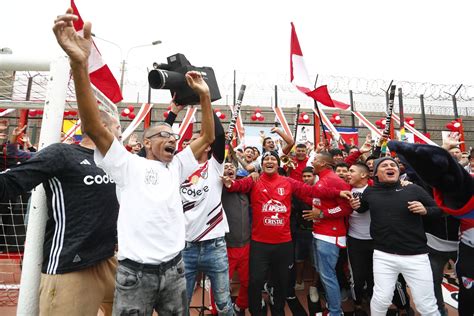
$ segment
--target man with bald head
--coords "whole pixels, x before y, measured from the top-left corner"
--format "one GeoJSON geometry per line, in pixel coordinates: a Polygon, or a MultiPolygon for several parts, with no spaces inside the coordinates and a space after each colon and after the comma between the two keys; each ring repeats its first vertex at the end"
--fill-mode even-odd
{"type": "Polygon", "coordinates": [[[192,71],[186,73],[185,78],[188,85],[199,97],[202,110],[202,135],[180,153],[175,155],[179,135],[173,133],[172,127],[166,124],[154,126],[146,131],[143,143],[146,151],[146,159],[129,153],[110,131],[102,125],[96,101],[90,84],[88,70],[88,60],[91,50],[91,23],[85,22],[82,36],[74,31],[73,22],[78,20],[69,7],[65,15],[58,16],[53,29],[58,42],[69,57],[83,129],[96,144],[95,161],[116,183],[120,208],[118,220],[118,264],[113,311],[114,315],[149,315],[155,310],[161,315],[185,315],[187,303],[184,270],[181,252],[185,244],[185,223],[182,204],[179,192],[180,184],[199,167],[197,160],[214,140],[214,122],[211,105],[209,88],[199,72],[192,71]]]}
{"type": "MultiPolygon", "coordinates": [[[[316,270],[319,272],[323,285],[326,291],[326,298],[330,315],[341,315],[342,313],[340,288],[336,274],[336,266],[339,256],[339,248],[346,248],[346,232],[345,217],[351,214],[352,210],[348,202],[340,198],[326,199],[328,198],[313,198],[313,209],[307,212],[304,216],[307,220],[313,220],[313,247],[316,270]]],[[[313,162],[314,173],[319,176],[319,181],[314,185],[320,187],[329,187],[340,190],[350,190],[350,186],[343,180],[336,175],[333,170],[335,163],[331,154],[326,152],[322,152],[315,155],[313,162]]]]}

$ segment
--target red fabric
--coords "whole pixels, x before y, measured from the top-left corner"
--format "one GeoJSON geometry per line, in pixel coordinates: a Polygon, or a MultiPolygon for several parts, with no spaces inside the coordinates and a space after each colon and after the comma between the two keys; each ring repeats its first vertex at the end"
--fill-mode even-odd
{"type": "Polygon", "coordinates": [[[443,197],[442,193],[439,190],[435,189],[433,191],[435,202],[441,207],[443,211],[451,215],[456,216],[464,216],[471,212],[471,211],[474,212],[474,196],[471,197],[471,198],[462,208],[458,209],[452,209],[446,206],[445,206],[443,197]]]}
{"type": "MultiPolygon", "coordinates": [[[[229,279],[232,280],[234,272],[237,270],[240,286],[238,295],[236,299],[235,303],[241,311],[248,308],[248,292],[249,270],[249,254],[250,244],[246,244],[245,246],[236,248],[227,248],[228,257],[229,265],[229,279]]],[[[214,315],[218,315],[217,308],[213,296],[212,291],[210,291],[210,297],[212,309],[211,312],[214,315]]]]}
{"type": "Polygon", "coordinates": [[[229,264],[229,276],[231,280],[235,271],[237,271],[239,279],[240,285],[238,296],[236,300],[236,304],[241,310],[248,308],[248,293],[249,271],[249,254],[250,244],[246,244],[244,247],[236,248],[227,248],[229,264]]]}
{"type": "Polygon", "coordinates": [[[192,138],[193,132],[193,123],[189,123],[189,124],[187,128],[184,133],[180,139],[178,143],[178,151],[181,151],[182,149],[182,144],[184,140],[189,140],[192,138]]]}
{"type": "MultiPolygon", "coordinates": [[[[324,213],[324,217],[321,219],[314,220],[313,231],[314,233],[323,235],[336,237],[345,236],[347,232],[347,228],[345,224],[345,217],[352,213],[352,209],[347,200],[338,197],[330,199],[327,198],[313,199],[313,206],[319,209],[324,213]]],[[[350,185],[345,182],[341,179],[330,169],[327,169],[319,173],[320,180],[314,185],[317,187],[330,187],[341,190],[350,190],[350,185]]]]}
{"type": "Polygon", "coordinates": [[[300,199],[308,198],[308,196],[319,196],[327,198],[333,198],[339,195],[340,190],[332,187],[310,186],[298,181],[275,174],[271,175],[263,173],[255,183],[251,177],[234,181],[228,191],[233,192],[251,193],[250,195],[252,210],[252,240],[265,243],[276,244],[292,241],[290,227],[291,199],[293,195],[300,199]]]}
{"type": "Polygon", "coordinates": [[[107,65],[105,65],[94,72],[90,72],[89,76],[92,84],[104,94],[108,99],[114,103],[120,102],[123,98],[119,87],[115,78],[107,65]]]}
{"type": "MultiPolygon", "coordinates": [[[[289,172],[289,177],[295,180],[299,181],[303,181],[302,178],[302,172],[306,165],[309,158],[310,157],[307,157],[303,160],[298,160],[295,158],[293,158],[293,161],[296,167],[295,169],[290,169],[289,172]]],[[[285,170],[289,170],[288,169],[285,165],[285,170]]]]}
{"type": "MultiPolygon", "coordinates": [[[[95,44],[92,40],[92,45],[91,50],[96,50],[100,61],[105,65],[100,68],[89,73],[91,83],[100,91],[111,101],[114,103],[120,102],[123,98],[118,83],[105,62],[102,62],[100,53],[95,45],[95,44]]],[[[84,22],[79,13],[78,9],[73,0],[71,0],[71,8],[73,9],[73,13],[78,16],[78,20],[74,21],[73,24],[76,31],[81,31],[84,26],[84,22]]],[[[91,53],[91,56],[88,58],[94,58],[95,54],[91,53]]],[[[89,62],[89,66],[93,63],[89,62]]]]}
{"type": "Polygon", "coordinates": [[[283,177],[276,174],[270,176],[264,173],[260,177],[257,183],[250,177],[235,181],[229,190],[231,192],[251,192],[250,196],[252,208],[252,240],[265,243],[276,244],[291,241],[290,223],[291,201],[291,197],[292,189],[290,183],[283,177]]]}
{"type": "Polygon", "coordinates": [[[351,166],[356,163],[360,156],[361,156],[361,152],[360,151],[356,151],[348,156],[344,161],[344,162],[350,166],[351,166]]]}

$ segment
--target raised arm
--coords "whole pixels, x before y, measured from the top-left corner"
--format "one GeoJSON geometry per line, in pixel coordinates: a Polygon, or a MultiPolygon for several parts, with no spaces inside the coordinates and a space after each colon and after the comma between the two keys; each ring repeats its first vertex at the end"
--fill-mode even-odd
{"type": "Polygon", "coordinates": [[[284,132],[280,129],[276,127],[274,127],[270,130],[273,132],[277,133],[286,143],[285,147],[282,148],[282,152],[286,155],[290,153],[294,145],[294,141],[292,137],[284,132]]]}
{"type": "Polygon", "coordinates": [[[221,178],[223,182],[224,186],[228,192],[235,192],[248,193],[252,189],[254,184],[254,179],[253,181],[252,177],[247,177],[242,179],[234,180],[231,179],[227,176],[226,176],[221,177],[221,178]]]}
{"type": "Polygon", "coordinates": [[[101,121],[98,106],[90,82],[88,70],[88,60],[91,50],[92,39],[91,38],[91,26],[90,22],[85,22],[83,29],[83,36],[80,36],[75,30],[73,26],[73,21],[78,20],[77,16],[72,14],[73,10],[69,8],[64,15],[60,15],[56,20],[53,29],[54,33],[59,44],[69,57],[72,73],[74,80],[76,95],[83,132],[87,133],[89,137],[93,140],[98,150],[105,156],[114,139],[114,135],[105,127],[101,121]]]}
{"type": "Polygon", "coordinates": [[[224,129],[220,120],[214,112],[213,114],[214,120],[215,140],[211,145],[213,157],[220,163],[223,163],[225,158],[225,133],[224,129]]]}
{"type": "Polygon", "coordinates": [[[340,197],[342,191],[333,187],[329,187],[316,184],[311,186],[302,182],[295,180],[291,178],[285,178],[290,184],[292,188],[294,196],[299,199],[304,200],[308,196],[314,197],[316,198],[331,199],[340,197]]]}
{"type": "Polygon", "coordinates": [[[201,136],[191,143],[190,147],[193,153],[197,160],[210,144],[214,142],[215,138],[214,123],[214,118],[211,104],[209,88],[199,72],[195,71],[189,71],[185,76],[188,85],[199,95],[202,113],[201,136]]]}

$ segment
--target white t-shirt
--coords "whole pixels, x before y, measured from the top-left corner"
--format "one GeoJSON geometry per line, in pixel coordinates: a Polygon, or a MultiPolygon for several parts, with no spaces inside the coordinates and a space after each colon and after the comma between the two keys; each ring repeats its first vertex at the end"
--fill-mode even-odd
{"type": "Polygon", "coordinates": [[[168,261],[175,257],[185,247],[185,227],[183,211],[179,190],[181,183],[198,167],[198,163],[189,147],[175,156],[171,163],[163,163],[159,161],[149,160],[130,153],[115,139],[104,158],[96,148],[94,156],[96,164],[106,172],[116,183],[118,200],[120,204],[118,220],[118,260],[127,258],[140,263],[151,264],[157,264],[168,261]]]}
{"type": "Polygon", "coordinates": [[[207,240],[225,236],[225,233],[229,232],[228,222],[222,204],[221,199],[223,184],[220,177],[223,173],[224,163],[219,163],[213,156],[209,160],[199,166],[181,185],[180,192],[183,206],[186,228],[186,241],[194,242],[207,240]]]}
{"type": "MultiPolygon", "coordinates": [[[[359,213],[354,211],[351,214],[349,218],[349,228],[348,235],[354,238],[364,240],[371,240],[372,238],[370,234],[370,224],[371,220],[369,211],[363,213],[359,213]]],[[[366,186],[362,188],[352,188],[352,192],[355,197],[360,197],[364,191],[368,187],[366,186]]]]}

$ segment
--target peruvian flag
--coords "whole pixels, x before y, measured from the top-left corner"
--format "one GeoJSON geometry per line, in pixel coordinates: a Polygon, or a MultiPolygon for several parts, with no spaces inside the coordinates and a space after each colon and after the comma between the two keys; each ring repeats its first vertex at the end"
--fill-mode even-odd
{"type": "MultiPolygon", "coordinates": [[[[123,98],[118,83],[108,67],[104,62],[101,55],[93,40],[92,42],[91,53],[88,62],[88,69],[91,83],[111,101],[114,103],[119,103],[123,98]]],[[[82,35],[84,23],[73,0],[71,0],[71,7],[73,10],[73,14],[77,15],[78,19],[73,24],[76,31],[82,35]]]]}
{"type": "Polygon", "coordinates": [[[293,23],[291,23],[292,28],[291,37],[290,66],[291,81],[296,87],[299,90],[315,100],[326,106],[339,108],[344,110],[348,109],[350,105],[332,99],[329,93],[326,85],[321,86],[313,90],[312,87],[304,60],[303,55],[297,36],[293,23]]]}

